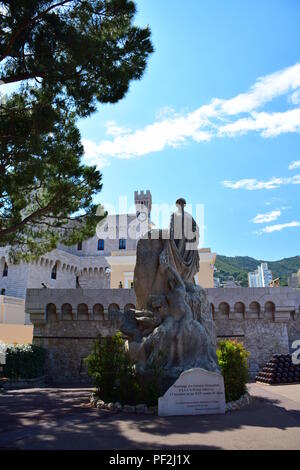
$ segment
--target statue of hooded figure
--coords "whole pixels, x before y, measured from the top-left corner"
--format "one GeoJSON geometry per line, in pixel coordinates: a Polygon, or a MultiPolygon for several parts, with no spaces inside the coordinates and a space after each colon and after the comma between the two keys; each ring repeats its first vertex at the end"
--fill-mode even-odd
{"type": "Polygon", "coordinates": [[[137,248],[137,257],[134,278],[134,283],[137,300],[137,309],[143,309],[148,308],[152,301],[152,296],[160,295],[165,296],[175,287],[180,287],[185,289],[185,283],[195,284],[195,276],[199,271],[199,256],[198,252],[199,234],[199,229],[191,214],[185,211],[186,202],[182,197],[176,201],[177,211],[171,215],[170,224],[168,230],[152,230],[145,235],[138,243],[137,248]]]}
{"type": "MultiPolygon", "coordinates": [[[[177,211],[171,215],[170,226],[170,239],[165,244],[164,250],[161,254],[160,262],[163,264],[164,257],[173,273],[176,273],[180,276],[182,283],[190,282],[195,284],[194,277],[199,271],[199,255],[198,251],[199,235],[199,229],[197,224],[192,215],[185,211],[186,202],[184,198],[180,198],[176,201],[177,211]]],[[[177,282],[181,282],[179,278],[177,282]]]]}
{"type": "Polygon", "coordinates": [[[206,292],[195,283],[195,276],[199,271],[199,256],[198,252],[199,232],[198,226],[192,216],[185,211],[186,201],[181,198],[176,201],[177,211],[171,215],[170,228],[165,232],[167,236],[163,236],[163,231],[149,232],[146,237],[139,240],[137,248],[137,257],[134,278],[134,285],[137,303],[137,309],[125,315],[120,326],[121,331],[129,337],[127,345],[130,355],[135,362],[137,371],[144,373],[150,367],[160,365],[167,383],[176,379],[183,370],[198,367],[213,371],[219,370],[216,352],[216,334],[210,306],[206,292]]]}

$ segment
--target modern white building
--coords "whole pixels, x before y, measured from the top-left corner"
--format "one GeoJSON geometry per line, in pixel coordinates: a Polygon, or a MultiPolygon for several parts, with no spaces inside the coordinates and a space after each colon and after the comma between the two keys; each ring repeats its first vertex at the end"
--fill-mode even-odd
{"type": "Polygon", "coordinates": [[[260,287],[259,284],[259,278],[258,271],[253,271],[255,272],[249,272],[248,275],[248,286],[251,287],[260,287]]]}
{"type": "Polygon", "coordinates": [[[268,269],[268,264],[266,263],[260,263],[262,264],[258,267],[256,271],[248,273],[248,283],[249,287],[268,287],[270,286],[273,279],[272,271],[268,269]]]}
{"type": "Polygon", "coordinates": [[[300,286],[300,270],[299,268],[298,272],[292,274],[288,279],[288,283],[289,287],[295,288],[299,288],[300,286]]]}

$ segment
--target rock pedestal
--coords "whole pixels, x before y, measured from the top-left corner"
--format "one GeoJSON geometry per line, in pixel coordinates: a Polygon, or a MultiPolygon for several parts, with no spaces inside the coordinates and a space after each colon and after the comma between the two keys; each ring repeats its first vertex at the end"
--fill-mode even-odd
{"type": "Polygon", "coordinates": [[[199,368],[195,368],[183,372],[173,385],[167,391],[163,397],[159,398],[158,407],[158,416],[189,415],[216,414],[221,414],[225,413],[226,405],[225,400],[224,381],[222,375],[218,373],[212,372],[199,368]]]}

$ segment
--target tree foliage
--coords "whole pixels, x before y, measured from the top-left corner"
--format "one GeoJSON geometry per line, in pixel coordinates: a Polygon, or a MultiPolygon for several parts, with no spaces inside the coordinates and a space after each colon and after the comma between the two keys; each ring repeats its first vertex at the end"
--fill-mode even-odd
{"type": "Polygon", "coordinates": [[[101,173],[94,167],[88,167],[82,163],[83,149],[76,123],[77,117],[86,117],[96,110],[99,103],[115,103],[123,97],[128,90],[131,80],[140,79],[145,69],[148,57],[152,50],[149,28],[139,28],[133,24],[136,9],[132,1],[124,0],[82,1],[11,0],[0,2],[0,79],[3,84],[16,83],[20,88],[0,104],[0,245],[12,245],[14,258],[37,256],[55,247],[57,243],[72,244],[93,234],[97,219],[92,197],[102,189],[101,173]]]}

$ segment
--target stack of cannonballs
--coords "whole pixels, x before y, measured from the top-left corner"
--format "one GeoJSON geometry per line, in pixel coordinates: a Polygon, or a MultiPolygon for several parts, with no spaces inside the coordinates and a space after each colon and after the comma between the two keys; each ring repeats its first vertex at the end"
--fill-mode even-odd
{"type": "Polygon", "coordinates": [[[300,382],[300,364],[298,365],[293,364],[291,354],[283,355],[276,354],[265,366],[259,373],[256,377],[257,382],[263,383],[271,385],[280,384],[295,383],[300,382]]]}

